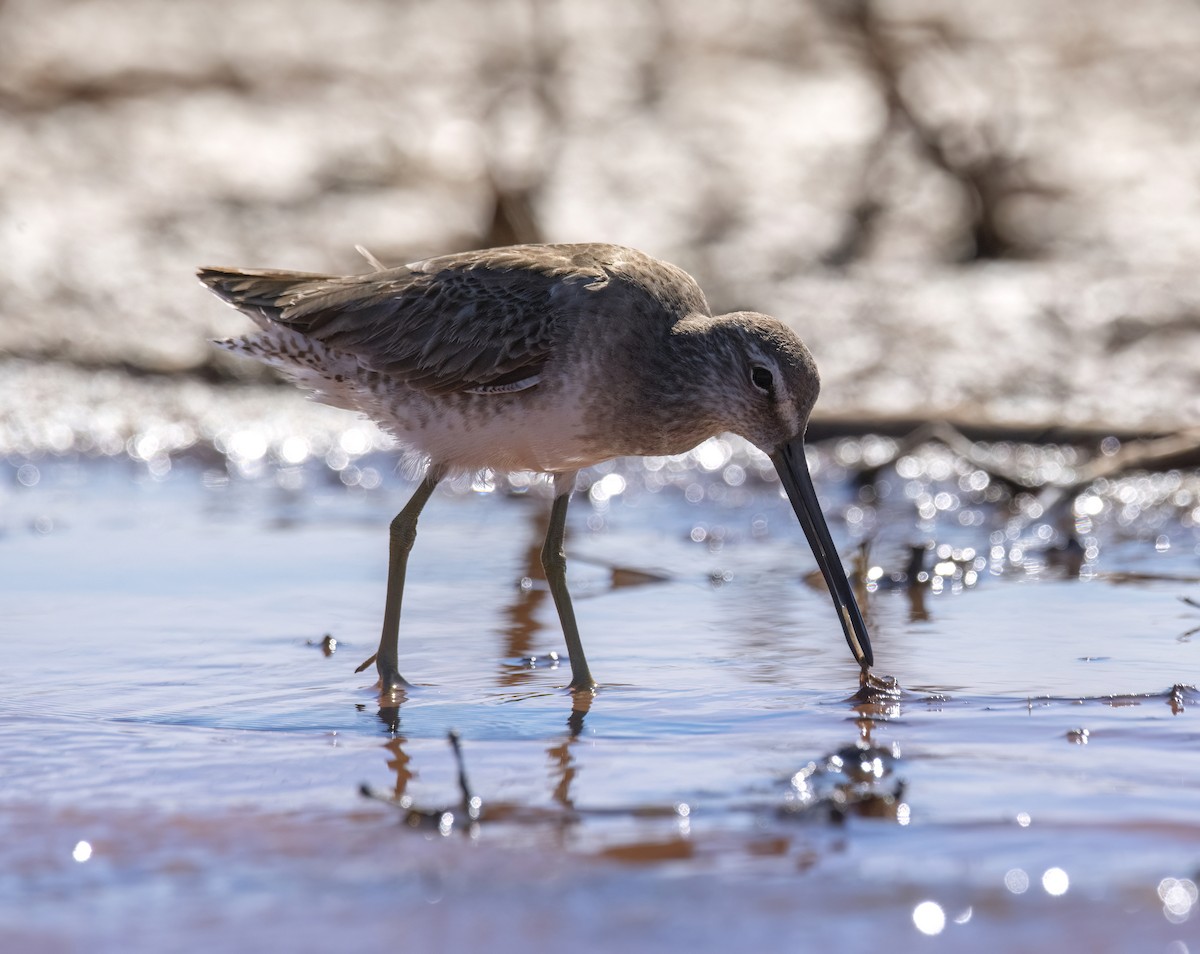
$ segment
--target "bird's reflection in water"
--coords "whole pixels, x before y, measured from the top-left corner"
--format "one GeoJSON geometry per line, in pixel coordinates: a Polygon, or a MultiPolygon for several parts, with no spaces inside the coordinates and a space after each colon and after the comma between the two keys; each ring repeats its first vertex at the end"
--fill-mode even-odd
{"type": "Polygon", "coordinates": [[[574,691],[572,695],[572,709],[566,723],[568,731],[561,741],[546,750],[555,784],[552,796],[554,801],[568,813],[574,815],[575,808],[571,792],[571,788],[578,772],[578,766],[574,759],[571,749],[584,728],[585,719],[593,702],[594,694],[589,691],[574,691]]]}
{"type": "Polygon", "coordinates": [[[386,764],[395,776],[392,798],[397,801],[407,797],[407,787],[416,774],[410,767],[411,758],[404,748],[408,740],[404,737],[396,734],[383,746],[391,754],[386,764]]]}
{"type": "MultiPolygon", "coordinates": [[[[549,770],[550,804],[482,799],[473,792],[467,779],[466,758],[456,732],[448,735],[458,770],[459,800],[441,807],[421,807],[407,791],[416,774],[406,749],[408,739],[396,731],[384,746],[394,780],[390,791],[361,786],[363,795],[396,808],[405,827],[448,835],[459,832],[472,839],[480,834],[482,824],[515,826],[565,849],[572,832],[589,820],[602,824],[605,819],[671,820],[670,832],[655,826],[640,837],[603,848],[599,855],[638,862],[678,860],[702,850],[691,838],[691,807],[686,803],[588,808],[577,805],[580,768],[575,749],[596,698],[592,691],[570,692],[564,732],[544,750],[549,770]]],[[[855,741],[808,763],[791,775],[787,792],[772,814],[784,826],[765,841],[758,839],[745,847],[749,852],[786,854],[798,846],[811,853],[810,836],[790,835],[794,822],[839,826],[851,818],[871,818],[907,826],[911,813],[904,799],[905,782],[899,777],[902,761],[898,745],[877,743],[872,735],[900,714],[903,692],[893,679],[864,673],[859,690],[846,700],[857,731],[855,741]]],[[[380,714],[388,728],[398,727],[397,713],[380,714]]],[[[760,814],[763,805],[757,802],[732,809],[760,814]]]]}
{"type": "MultiPolygon", "coordinates": [[[[401,690],[387,690],[381,692],[379,700],[380,704],[376,714],[377,718],[383,725],[389,735],[395,735],[400,731],[401,717],[401,707],[408,696],[401,690]]],[[[357,707],[360,711],[366,710],[364,704],[357,707]]]]}
{"type": "Polygon", "coordinates": [[[408,767],[409,758],[403,750],[403,737],[395,736],[386,746],[396,757],[387,764],[397,772],[394,794],[390,795],[381,792],[364,783],[359,787],[362,795],[394,806],[402,811],[404,823],[411,828],[436,830],[443,835],[449,835],[457,828],[472,837],[478,834],[478,825],[483,809],[482,799],[472,793],[467,777],[458,734],[452,731],[447,735],[457,764],[460,800],[457,804],[444,808],[426,809],[415,806],[412,798],[404,791],[414,774],[408,767]]]}
{"type": "MultiPolygon", "coordinates": [[[[405,750],[408,739],[399,733],[399,707],[380,708],[378,715],[392,735],[384,747],[390,755],[386,766],[395,774],[391,792],[385,792],[364,784],[360,786],[361,795],[391,805],[402,811],[405,824],[410,827],[433,829],[446,836],[456,829],[473,836],[478,833],[478,824],[485,816],[483,799],[473,793],[468,782],[465,761],[458,733],[452,731],[447,735],[457,764],[460,799],[456,805],[432,809],[417,807],[406,789],[418,773],[410,766],[411,758],[405,750]]],[[[551,810],[539,809],[513,803],[489,802],[486,813],[488,822],[513,821],[532,823],[555,821],[561,826],[578,821],[571,790],[578,768],[570,749],[583,730],[586,718],[594,699],[594,693],[588,689],[571,692],[571,709],[566,721],[566,733],[546,750],[550,763],[553,786],[552,799],[557,807],[551,810]]]]}
{"type": "MultiPolygon", "coordinates": [[[[543,507],[532,505],[529,509],[530,537],[521,557],[522,574],[512,600],[505,610],[507,624],[504,629],[505,643],[502,658],[532,659],[536,635],[543,627],[539,620],[539,611],[550,593],[544,585],[535,585],[534,581],[544,581],[544,573],[541,562],[541,542],[549,525],[549,512],[543,507]]],[[[502,686],[509,687],[525,684],[526,670],[507,666],[501,667],[499,681],[502,686]]]]}

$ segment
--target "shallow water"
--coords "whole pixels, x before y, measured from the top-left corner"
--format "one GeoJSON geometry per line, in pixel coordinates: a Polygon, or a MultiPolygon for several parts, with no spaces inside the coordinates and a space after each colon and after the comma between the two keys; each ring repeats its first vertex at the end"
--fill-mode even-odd
{"type": "Polygon", "coordinates": [[[425,512],[410,567],[401,640],[401,669],[417,685],[399,708],[384,709],[355,665],[375,648],[386,569],[386,524],[411,489],[385,455],[369,454],[350,465],[131,461],[54,458],[9,461],[0,493],[0,645],[0,750],[4,751],[0,933],[9,950],[256,948],[323,950],[372,942],[530,951],[590,936],[615,950],[918,947],[1200,951],[1195,883],[1200,879],[1200,757],[1196,757],[1200,624],[1196,474],[1113,480],[1063,503],[995,493],[939,450],[926,449],[883,469],[870,492],[855,490],[852,465],[875,452],[869,442],[828,447],[814,462],[835,536],[848,555],[869,536],[867,611],[880,675],[898,684],[865,700],[826,593],[807,582],[815,565],[783,497],[758,458],[716,443],[685,460],[618,464],[576,497],[568,530],[571,587],[599,693],[588,703],[567,693],[559,624],[535,563],[549,503],[543,487],[467,481],[438,494],[425,512]],[[464,818],[447,731],[460,733],[470,787],[484,802],[479,823],[464,818]],[[945,547],[926,563],[933,583],[888,587],[913,543],[945,547]],[[359,783],[433,814],[433,822],[411,831],[403,809],[360,797],[359,783]],[[1065,522],[1086,548],[1079,567],[1055,566],[1065,522]],[[871,744],[857,775],[850,755],[871,744]]]}

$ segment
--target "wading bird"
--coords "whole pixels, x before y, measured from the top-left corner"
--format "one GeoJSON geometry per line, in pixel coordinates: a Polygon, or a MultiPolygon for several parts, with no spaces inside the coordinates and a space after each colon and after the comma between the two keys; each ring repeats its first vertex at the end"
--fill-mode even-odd
{"type": "Polygon", "coordinates": [[[579,469],[616,457],[677,455],[722,432],[739,434],[770,456],[826,580],[849,648],[864,671],[873,661],[867,629],[820,509],[805,458],[803,439],[820,384],[814,360],[797,335],[775,318],[747,311],[713,316],[698,284],[681,269],[631,249],[601,243],[512,246],[436,257],[414,264],[345,277],[287,271],[205,268],[198,273],[204,285],[255,321],[259,331],[216,344],[274,367],[330,405],[361,411],[381,424],[409,450],[428,461],[422,482],[390,526],[389,570],[382,634],[374,660],[383,691],[407,686],[398,669],[398,632],[406,568],[420,513],[441,479],[454,472],[526,470],[552,475],[555,496],[541,559],[567,642],[574,690],[594,689],[566,583],[563,543],[568,502],[579,469]]]}

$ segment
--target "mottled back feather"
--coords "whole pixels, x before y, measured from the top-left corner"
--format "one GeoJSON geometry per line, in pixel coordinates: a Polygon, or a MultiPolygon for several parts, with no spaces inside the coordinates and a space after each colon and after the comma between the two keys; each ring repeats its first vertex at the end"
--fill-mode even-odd
{"type": "Polygon", "coordinates": [[[269,331],[272,324],[287,328],[338,352],[353,356],[363,368],[395,377],[414,388],[433,394],[502,387],[537,376],[551,355],[561,324],[617,309],[669,325],[690,314],[710,314],[702,292],[687,273],[633,250],[611,245],[583,244],[575,245],[526,245],[449,255],[357,276],[337,277],[298,272],[207,268],[198,272],[203,283],[269,331]]]}

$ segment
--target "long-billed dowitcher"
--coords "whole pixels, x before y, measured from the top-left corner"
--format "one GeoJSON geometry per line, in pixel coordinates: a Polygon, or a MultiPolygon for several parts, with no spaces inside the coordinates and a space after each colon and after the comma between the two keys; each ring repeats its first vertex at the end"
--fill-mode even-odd
{"type": "Polygon", "coordinates": [[[555,497],[541,558],[568,646],[573,689],[593,689],[566,582],[563,543],[567,508],[578,470],[618,456],[677,455],[722,432],[738,433],[770,456],[824,575],[849,647],[862,668],[873,664],[868,632],[818,504],[802,443],[820,383],[815,363],[801,340],[781,321],[751,311],[713,316],[698,284],[685,271],[632,249],[600,244],[514,246],[442,256],[405,266],[345,277],[286,271],[204,268],[198,273],[203,283],[258,324],[259,332],[216,343],[279,369],[325,402],[368,414],[429,463],[423,481],[390,525],[389,569],[382,636],[374,659],[384,691],[407,686],[398,669],[398,631],[406,567],[420,513],[439,482],[451,472],[523,470],[552,474],[555,497]]]}

